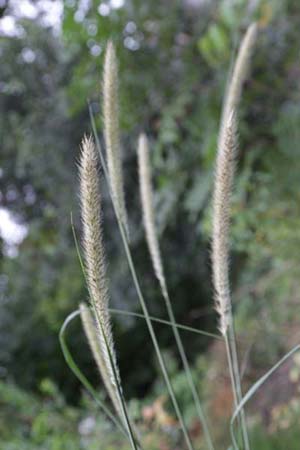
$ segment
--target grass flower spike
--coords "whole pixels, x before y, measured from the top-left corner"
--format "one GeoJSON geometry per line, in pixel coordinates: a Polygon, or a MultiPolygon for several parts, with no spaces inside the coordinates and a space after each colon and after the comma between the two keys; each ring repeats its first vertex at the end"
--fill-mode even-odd
{"type": "MultiPolygon", "coordinates": [[[[240,102],[243,84],[248,74],[252,54],[256,40],[258,28],[256,23],[252,23],[248,28],[240,46],[228,86],[222,113],[218,143],[218,149],[216,165],[216,172],[213,205],[213,228],[212,251],[213,279],[215,294],[216,309],[219,315],[219,328],[225,340],[227,356],[234,398],[235,408],[241,402],[242,392],[239,366],[231,303],[229,277],[229,241],[230,207],[231,194],[235,169],[235,162],[237,147],[237,128],[235,115],[240,102]]],[[[239,420],[242,432],[244,450],[250,450],[250,446],[247,428],[245,413],[242,408],[239,415],[239,420]]]]}
{"type": "MultiPolygon", "coordinates": [[[[213,282],[215,293],[215,301],[216,307],[219,317],[219,328],[225,340],[227,356],[234,398],[235,408],[239,404],[242,399],[242,393],[240,375],[233,320],[229,278],[229,239],[230,217],[230,207],[233,183],[236,165],[237,143],[237,126],[235,113],[232,110],[226,121],[223,124],[223,129],[217,155],[214,193],[213,202],[213,226],[212,249],[213,282]]],[[[244,450],[250,450],[250,446],[245,415],[243,408],[239,416],[244,445],[244,450]]]]}
{"type": "Polygon", "coordinates": [[[138,163],[139,169],[140,191],[143,214],[144,224],[146,232],[146,237],[154,269],[155,274],[160,284],[164,296],[166,292],[166,284],[161,257],[159,245],[156,232],[154,212],[153,201],[153,195],[151,183],[151,168],[150,164],[148,142],[147,137],[143,134],[141,134],[138,143],[138,163]]]}
{"type": "Polygon", "coordinates": [[[107,161],[110,183],[113,199],[116,205],[116,208],[128,236],[128,224],[123,183],[122,161],[121,154],[121,148],[119,128],[119,110],[118,87],[118,65],[114,47],[111,41],[109,41],[106,49],[104,66],[103,87],[103,105],[104,127],[104,133],[107,156],[107,161]]]}
{"type": "Polygon", "coordinates": [[[215,293],[216,309],[219,315],[219,328],[224,337],[228,329],[231,313],[230,285],[229,284],[229,236],[230,214],[230,206],[231,194],[236,163],[235,163],[237,148],[237,130],[235,114],[232,111],[224,127],[223,140],[218,150],[216,165],[215,181],[215,185],[213,201],[213,226],[212,255],[213,277],[215,293]]]}
{"type": "Polygon", "coordinates": [[[114,374],[114,369],[117,373],[116,361],[108,307],[108,290],[106,276],[105,259],[101,223],[101,202],[99,184],[99,175],[97,167],[97,156],[94,144],[91,137],[85,137],[82,142],[82,150],[80,164],[80,187],[81,209],[83,228],[83,240],[85,263],[87,280],[91,304],[95,314],[97,329],[96,327],[103,363],[106,368],[106,373],[105,378],[109,377],[112,385],[116,385],[114,374]],[[112,363],[107,346],[108,346],[115,367],[112,369],[112,363]]]}
{"type": "Polygon", "coordinates": [[[97,156],[93,141],[91,137],[84,137],[82,144],[82,150],[80,164],[80,188],[81,210],[83,229],[83,240],[85,263],[88,286],[91,298],[92,305],[95,309],[95,313],[101,321],[106,338],[111,348],[113,348],[113,343],[108,306],[108,290],[106,276],[104,249],[102,234],[101,219],[101,201],[99,185],[99,175],[97,167],[97,156]]]}
{"type": "MultiPolygon", "coordinates": [[[[237,147],[237,133],[236,114],[240,102],[243,84],[248,74],[252,54],[257,37],[258,28],[256,23],[252,23],[248,28],[240,46],[227,89],[222,114],[218,142],[218,147],[213,205],[213,228],[212,251],[213,279],[215,294],[216,309],[219,315],[219,328],[225,340],[227,356],[234,398],[235,408],[239,404],[242,398],[242,391],[238,358],[231,303],[229,277],[229,241],[230,207],[231,194],[235,169],[235,162],[237,147]]],[[[244,450],[250,450],[250,446],[245,414],[242,408],[239,415],[239,420],[242,432],[244,450]]]]}

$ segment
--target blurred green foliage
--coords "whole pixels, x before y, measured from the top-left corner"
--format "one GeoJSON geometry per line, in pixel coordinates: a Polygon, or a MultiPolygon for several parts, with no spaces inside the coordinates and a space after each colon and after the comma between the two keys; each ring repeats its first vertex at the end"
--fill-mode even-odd
{"type": "MultiPolygon", "coordinates": [[[[260,20],[261,30],[253,61],[253,68],[245,86],[240,113],[240,153],[233,205],[232,243],[232,274],[237,330],[253,344],[249,365],[260,370],[271,364],[293,339],[281,331],[299,316],[299,250],[300,246],[299,135],[300,131],[299,70],[300,6],[298,0],[166,1],[146,1],[128,0],[118,8],[108,1],[92,2],[83,7],[82,2],[65,0],[61,35],[55,34],[36,19],[19,19],[23,32],[16,37],[0,36],[1,69],[0,134],[3,139],[0,158],[1,207],[8,209],[19,223],[27,225],[28,233],[15,258],[7,255],[7,245],[1,240],[0,366],[2,379],[38,393],[41,381],[48,377],[59,386],[61,402],[80,403],[81,393],[78,384],[66,367],[59,348],[57,334],[64,317],[87,296],[77,259],[70,224],[70,211],[74,213],[76,230],[80,234],[76,169],[80,140],[84,132],[91,130],[86,103],[90,99],[102,140],[101,99],[101,74],[105,44],[110,37],[116,43],[120,67],[121,121],[127,199],[134,256],[151,313],[164,317],[164,307],[152,271],[143,235],[139,205],[135,147],[138,133],[143,129],[149,134],[152,150],[157,218],[167,277],[177,320],[201,328],[215,328],[210,279],[210,203],[219,119],[229,70],[241,36],[251,20],[260,20]],[[28,60],[28,49],[35,57],[28,60]]],[[[119,365],[127,396],[154,399],[164,393],[147,331],[143,321],[114,316],[119,365]]],[[[130,279],[107,192],[103,182],[105,240],[109,264],[112,306],[134,310],[139,307],[130,279]]],[[[39,448],[39,436],[50,435],[39,399],[16,389],[15,385],[1,384],[5,414],[16,408],[36,416],[30,428],[17,416],[15,442],[8,436],[2,450],[18,448],[18,439],[23,439],[24,448],[39,448]]],[[[42,449],[58,450],[77,446],[76,427],[82,411],[64,404],[59,408],[56,401],[45,409],[58,431],[42,449]]],[[[156,325],[160,343],[173,365],[176,390],[191,421],[193,414],[184,385],[184,378],[177,366],[173,340],[169,328],[156,325]]],[[[71,329],[70,343],[80,365],[94,381],[97,376],[78,324],[71,329]]],[[[273,440],[257,430],[257,448],[264,450],[287,447],[296,450],[297,432],[273,440]]],[[[208,340],[183,333],[190,361],[195,361],[207,347],[208,340]]],[[[197,376],[205,379],[205,371],[200,368],[197,376]]],[[[5,418],[1,415],[0,426],[6,428],[5,418]]],[[[207,392],[201,381],[200,391],[207,392]]],[[[9,7],[2,14],[11,14],[9,7]]]]}
{"type": "Polygon", "coordinates": [[[41,384],[39,398],[32,393],[26,393],[14,385],[0,382],[0,400],[1,406],[0,421],[1,441],[0,450],[21,450],[34,449],[53,450],[82,449],[95,450],[99,448],[99,442],[108,450],[119,448],[123,450],[129,450],[128,444],[122,443],[122,439],[112,427],[94,408],[93,403],[85,397],[80,409],[68,406],[65,402],[64,398],[51,381],[45,379],[41,384]]]}

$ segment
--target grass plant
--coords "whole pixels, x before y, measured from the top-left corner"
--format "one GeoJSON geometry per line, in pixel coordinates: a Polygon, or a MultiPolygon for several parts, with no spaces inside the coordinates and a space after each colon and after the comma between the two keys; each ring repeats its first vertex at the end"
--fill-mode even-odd
{"type": "Polygon", "coordinates": [[[296,346],[289,352],[262,377],[243,396],[234,324],[234,317],[230,286],[230,236],[231,202],[238,151],[238,115],[242,89],[250,67],[251,58],[258,34],[258,26],[254,22],[248,28],[242,41],[228,81],[221,117],[216,162],[212,215],[212,265],[215,306],[219,319],[220,336],[176,323],[168,287],[156,229],[151,164],[148,139],[144,133],[139,136],[137,149],[140,193],[145,234],[155,275],[158,281],[168,314],[168,320],[150,316],[146,298],[142,291],[129,240],[129,228],[124,186],[119,125],[118,82],[118,65],[113,42],[108,43],[105,56],[103,82],[103,107],[105,155],[100,144],[92,111],[90,115],[94,139],[86,136],[83,140],[79,167],[81,212],[83,233],[83,255],[73,227],[76,247],[89,294],[89,305],[82,303],[77,311],[67,318],[60,333],[60,339],[65,358],[75,374],[89,391],[106,414],[129,440],[132,450],[144,449],[144,443],[129,415],[122,388],[111,325],[111,314],[122,314],[142,318],[146,323],[166,386],[188,450],[194,450],[194,446],[176,395],[153,325],[156,321],[171,327],[196,409],[203,428],[206,449],[215,450],[207,418],[195,384],[180,334],[181,329],[223,340],[225,344],[234,402],[230,427],[233,450],[251,450],[251,446],[244,407],[256,392],[275,371],[300,348],[296,346]],[[128,264],[141,309],[141,314],[109,308],[109,292],[106,271],[106,262],[102,229],[102,211],[99,166],[100,165],[107,183],[128,264]],[[85,333],[100,374],[114,409],[114,414],[98,397],[96,391],[80,371],[70,353],[65,338],[66,326],[80,314],[85,333]]]}

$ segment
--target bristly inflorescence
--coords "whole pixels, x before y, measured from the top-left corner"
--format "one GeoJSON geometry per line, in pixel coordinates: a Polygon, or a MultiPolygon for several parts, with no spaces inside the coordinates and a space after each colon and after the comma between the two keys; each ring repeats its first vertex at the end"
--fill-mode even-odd
{"type": "Polygon", "coordinates": [[[219,327],[222,334],[226,334],[231,318],[231,305],[229,275],[229,237],[230,215],[230,208],[232,189],[236,163],[237,143],[237,126],[235,113],[232,111],[229,116],[223,130],[223,139],[219,145],[216,163],[215,176],[215,184],[213,200],[213,228],[212,251],[213,278],[215,293],[216,309],[219,315],[219,327]]]}
{"type": "Polygon", "coordinates": [[[123,183],[123,178],[119,124],[119,109],[118,86],[118,65],[114,46],[110,40],[107,45],[104,64],[103,87],[103,105],[104,133],[107,156],[107,161],[110,184],[113,200],[115,202],[116,210],[119,216],[128,236],[128,221],[125,201],[125,197],[123,183]]]}
{"type": "Polygon", "coordinates": [[[257,38],[258,31],[258,27],[256,23],[252,23],[248,28],[240,46],[227,89],[222,114],[218,142],[218,150],[217,154],[213,206],[213,235],[212,250],[213,278],[215,293],[216,308],[220,317],[220,330],[224,336],[228,329],[229,323],[232,318],[229,279],[229,236],[230,214],[230,204],[232,187],[235,168],[235,161],[237,149],[237,119],[236,114],[240,102],[242,89],[243,85],[248,74],[251,58],[257,38]]]}
{"type": "Polygon", "coordinates": [[[156,276],[160,284],[163,294],[166,295],[166,284],[163,267],[157,235],[155,223],[152,186],[151,179],[151,169],[149,157],[149,147],[147,138],[145,134],[140,134],[138,142],[138,156],[139,178],[140,191],[144,225],[146,233],[146,237],[155,273],[156,276]]]}
{"type": "Polygon", "coordinates": [[[82,150],[79,168],[80,180],[80,189],[81,211],[83,230],[83,240],[85,267],[90,300],[95,316],[100,346],[108,373],[112,383],[115,384],[115,373],[117,369],[108,305],[108,290],[106,274],[105,254],[103,242],[101,222],[101,200],[99,182],[98,164],[97,155],[94,143],[91,137],[85,137],[82,142],[82,150]]]}

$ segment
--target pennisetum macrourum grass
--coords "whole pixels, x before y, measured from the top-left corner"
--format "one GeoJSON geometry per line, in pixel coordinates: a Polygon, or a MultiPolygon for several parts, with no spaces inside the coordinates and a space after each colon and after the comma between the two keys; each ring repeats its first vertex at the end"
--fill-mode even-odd
{"type": "MultiPolygon", "coordinates": [[[[234,398],[235,409],[242,399],[242,392],[232,309],[229,278],[229,240],[230,218],[230,204],[235,170],[237,151],[237,111],[240,101],[243,84],[247,76],[253,51],[257,36],[257,24],[253,23],[249,27],[241,43],[228,86],[223,107],[219,135],[216,163],[213,203],[212,262],[216,309],[219,315],[219,329],[225,340],[228,362],[234,398]]],[[[244,450],[250,449],[245,413],[243,409],[240,409],[239,419],[242,432],[244,450]]]]}
{"type": "MultiPolygon", "coordinates": [[[[95,311],[95,313],[101,322],[102,326],[98,333],[100,341],[104,340],[104,334],[109,346],[113,358],[113,362],[116,367],[116,360],[112,335],[111,326],[108,308],[108,290],[106,273],[104,247],[102,235],[101,220],[102,215],[98,168],[97,155],[93,141],[91,137],[84,137],[82,144],[82,150],[79,168],[80,182],[81,215],[83,227],[83,240],[84,256],[88,286],[95,311]]],[[[113,378],[111,363],[103,342],[100,345],[102,349],[104,362],[108,372],[109,378],[113,378]]]]}
{"type": "Polygon", "coordinates": [[[115,408],[127,430],[132,448],[137,450],[137,444],[133,434],[122,392],[120,377],[117,365],[108,306],[108,291],[104,248],[101,223],[102,214],[98,166],[98,158],[94,143],[91,137],[84,137],[83,141],[79,167],[80,185],[81,214],[83,229],[83,244],[86,280],[93,314],[91,318],[82,307],[81,314],[85,331],[89,326],[88,340],[106,386],[115,408]],[[92,317],[95,322],[94,327],[88,322],[92,317]],[[93,341],[96,339],[97,344],[93,341]]]}
{"type": "MultiPolygon", "coordinates": [[[[103,111],[107,166],[97,135],[93,116],[91,116],[96,142],[96,148],[92,139],[84,137],[79,168],[80,178],[80,194],[83,230],[84,268],[89,294],[90,308],[84,304],[80,304],[80,313],[84,329],[95,360],[113,405],[126,430],[133,449],[141,448],[136,439],[123,396],[111,329],[105,259],[101,222],[102,217],[97,148],[108,185],[120,232],[130,270],[143,313],[169,394],[181,427],[187,448],[193,450],[193,445],[182,415],[159,345],[137,275],[131,252],[128,235],[128,221],[124,194],[119,126],[118,83],[118,67],[114,45],[109,41],[105,55],[103,85],[103,111]]],[[[237,148],[237,113],[243,85],[249,69],[251,56],[257,36],[257,24],[251,24],[241,44],[227,89],[221,119],[218,144],[213,202],[213,225],[212,248],[213,279],[216,309],[219,315],[219,329],[225,341],[236,410],[239,406],[239,416],[244,450],[250,450],[250,446],[244,410],[241,406],[243,400],[233,320],[229,278],[229,251],[230,203],[234,177],[237,148]]],[[[138,152],[140,191],[146,237],[155,273],[161,289],[179,352],[200,420],[201,420],[208,450],[214,449],[207,423],[191,372],[175,318],[169,294],[156,231],[151,180],[151,170],[147,137],[143,133],[138,140],[138,152]]]]}
{"type": "Polygon", "coordinates": [[[192,375],[190,367],[179,332],[176,326],[176,322],[167,286],[156,229],[151,176],[151,168],[149,154],[149,147],[148,140],[145,134],[140,134],[138,142],[138,156],[139,178],[140,192],[143,215],[143,219],[147,242],[155,274],[159,282],[169,318],[172,325],[173,332],[178,349],[188,382],[199,418],[203,428],[207,446],[209,450],[214,450],[213,444],[207,421],[201,403],[192,375]]]}
{"type": "MultiPolygon", "coordinates": [[[[127,213],[123,209],[126,203],[121,200],[124,199],[124,192],[122,176],[122,166],[119,152],[114,153],[107,147],[106,149],[108,170],[107,170],[100,145],[97,139],[98,148],[103,168],[103,170],[109,184],[111,197],[117,220],[129,267],[138,297],[146,322],[148,329],[169,394],[176,414],[180,424],[188,450],[193,450],[193,446],[170,379],[164,359],[160,350],[159,344],[150,318],[148,310],[138,279],[130,248],[128,232],[127,213]],[[119,170],[114,172],[110,159],[118,158],[119,170]]],[[[110,136],[116,136],[119,132],[119,126],[118,121],[111,115],[118,111],[118,106],[113,104],[119,99],[113,90],[118,88],[118,84],[117,63],[113,44],[109,42],[106,50],[104,70],[103,96],[105,100],[103,108],[104,112],[104,130],[110,130],[110,136]]],[[[106,145],[110,142],[106,140],[106,145]]]]}
{"type": "Polygon", "coordinates": [[[215,173],[215,183],[213,201],[213,229],[212,250],[213,272],[213,282],[215,293],[216,310],[219,316],[219,330],[224,337],[227,334],[232,315],[231,306],[229,275],[229,240],[230,218],[230,202],[236,162],[237,144],[237,127],[236,118],[233,110],[224,126],[222,144],[219,148],[217,157],[215,173]]]}

